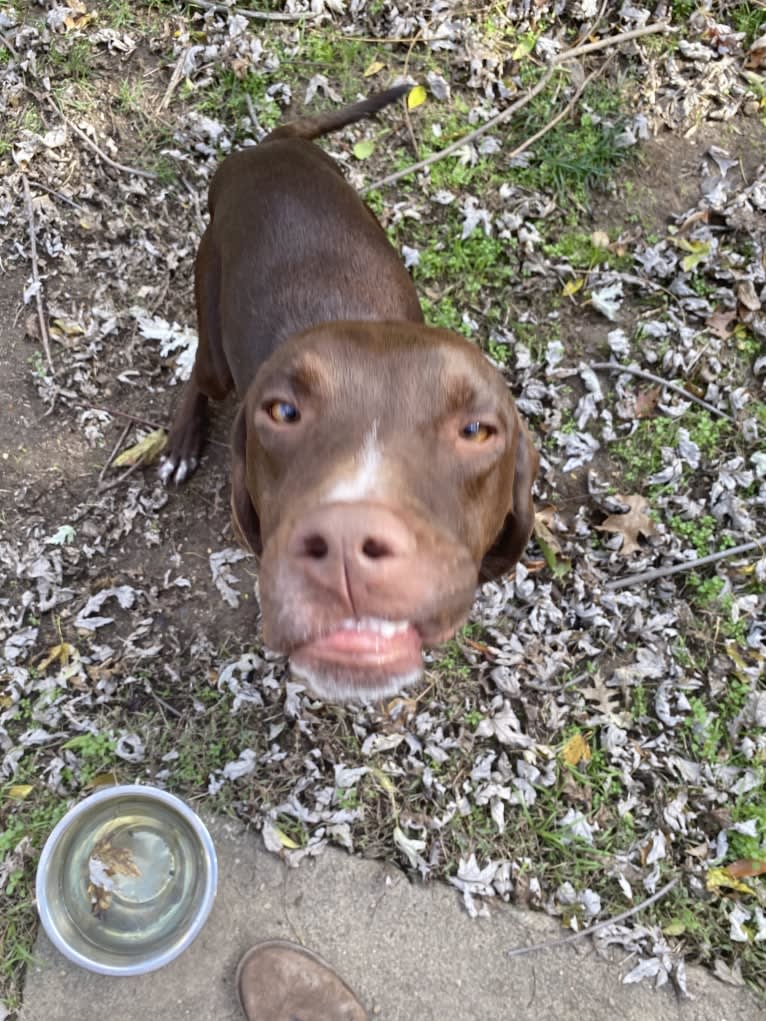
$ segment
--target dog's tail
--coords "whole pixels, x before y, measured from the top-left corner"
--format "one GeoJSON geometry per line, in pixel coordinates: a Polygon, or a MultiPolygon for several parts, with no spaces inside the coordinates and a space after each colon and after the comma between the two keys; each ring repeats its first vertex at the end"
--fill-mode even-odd
{"type": "Polygon", "coordinates": [[[312,117],[300,118],[278,127],[272,131],[264,138],[263,143],[278,139],[297,138],[312,140],[373,115],[409,92],[413,86],[409,84],[403,84],[373,95],[362,101],[333,112],[325,112],[312,117]]]}

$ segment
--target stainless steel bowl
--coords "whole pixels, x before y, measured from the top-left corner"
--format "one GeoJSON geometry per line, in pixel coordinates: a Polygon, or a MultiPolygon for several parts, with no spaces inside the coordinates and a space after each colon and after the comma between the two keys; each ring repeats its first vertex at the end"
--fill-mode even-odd
{"type": "Polygon", "coordinates": [[[91,971],[116,976],[136,975],[161,968],[183,952],[200,932],[214,903],[217,883],[217,861],[211,837],[199,817],[178,798],[160,789],[139,785],[125,785],[102,790],[85,799],[64,816],[51,833],[42,852],[36,878],[36,896],[41,921],[50,940],[68,959],[91,971]]]}

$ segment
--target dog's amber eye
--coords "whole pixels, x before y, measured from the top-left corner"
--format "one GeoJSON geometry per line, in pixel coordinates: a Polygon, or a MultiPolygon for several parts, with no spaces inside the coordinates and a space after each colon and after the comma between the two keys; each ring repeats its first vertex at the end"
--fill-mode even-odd
{"type": "Polygon", "coordinates": [[[473,421],[464,426],[461,431],[461,436],[467,440],[476,443],[483,443],[493,435],[496,430],[491,426],[479,421],[473,421]]]}
{"type": "Polygon", "coordinates": [[[279,424],[293,424],[300,420],[300,414],[297,408],[289,402],[277,400],[270,403],[266,409],[272,420],[279,424]]]}

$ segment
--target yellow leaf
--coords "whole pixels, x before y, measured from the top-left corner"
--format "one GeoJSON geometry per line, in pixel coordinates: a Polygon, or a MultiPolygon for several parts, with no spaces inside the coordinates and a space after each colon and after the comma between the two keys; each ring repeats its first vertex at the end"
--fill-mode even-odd
{"type": "Polygon", "coordinates": [[[587,741],[582,734],[577,733],[567,740],[562,751],[562,757],[565,763],[571,766],[576,766],[582,761],[589,762],[591,758],[592,753],[587,741]]]}
{"type": "Polygon", "coordinates": [[[389,795],[393,794],[395,790],[395,786],[387,774],[377,768],[371,770],[373,775],[380,785],[389,795]]]}
{"type": "Polygon", "coordinates": [[[374,60],[367,68],[363,73],[363,77],[370,77],[376,74],[382,70],[386,66],[383,62],[378,60],[374,60]]]}
{"type": "Polygon", "coordinates": [[[680,919],[670,920],[668,924],[664,926],[662,930],[664,934],[671,936],[681,936],[686,930],[686,924],[680,919]]]}
{"type": "Polygon", "coordinates": [[[533,49],[536,43],[536,36],[529,35],[520,42],[519,42],[512,53],[512,60],[519,61],[525,58],[533,49]]]}
{"type": "Polygon", "coordinates": [[[375,142],[371,139],[364,139],[355,143],[352,150],[355,157],[360,160],[363,160],[369,157],[375,150],[375,142]]]}
{"type": "Polygon", "coordinates": [[[83,335],[85,331],[82,325],[73,320],[62,318],[53,319],[54,332],[59,332],[67,336],[72,336],[83,335]]]}
{"type": "Polygon", "coordinates": [[[301,846],[277,827],[273,827],[273,831],[276,835],[283,846],[288,849],[297,849],[301,846]]]}
{"type": "Polygon", "coordinates": [[[63,666],[67,666],[71,657],[79,660],[79,655],[75,647],[68,643],[61,643],[51,648],[48,654],[43,661],[37,664],[37,669],[42,672],[55,661],[59,661],[63,666]]]}
{"type": "Polygon", "coordinates": [[[86,789],[93,789],[103,787],[116,786],[118,783],[117,775],[113,772],[107,772],[103,773],[99,773],[92,777],[88,783],[84,785],[86,789]]]}
{"type": "Polygon", "coordinates": [[[706,877],[706,887],[709,892],[713,892],[717,890],[732,890],[750,895],[754,895],[754,891],[749,886],[733,877],[722,867],[717,867],[709,870],[706,877]]]}
{"type": "Polygon", "coordinates": [[[413,110],[425,103],[427,96],[427,91],[423,85],[417,85],[411,89],[407,96],[406,105],[408,110],[413,110]]]}
{"type": "Polygon", "coordinates": [[[580,278],[567,281],[562,290],[562,295],[566,297],[572,296],[581,290],[585,282],[585,278],[580,278]]]}
{"type": "Polygon", "coordinates": [[[136,444],[121,453],[113,462],[113,467],[126,467],[141,462],[146,465],[152,464],[164,449],[167,443],[167,435],[163,429],[159,429],[150,433],[136,444]]]}
{"type": "Polygon", "coordinates": [[[33,785],[27,784],[23,784],[19,785],[15,785],[9,788],[8,793],[9,797],[15,800],[23,800],[33,791],[33,785]]]}

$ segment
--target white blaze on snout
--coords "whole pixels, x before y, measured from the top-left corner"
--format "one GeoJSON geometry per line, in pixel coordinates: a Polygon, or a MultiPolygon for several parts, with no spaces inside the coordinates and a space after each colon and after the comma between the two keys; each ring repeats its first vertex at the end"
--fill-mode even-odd
{"type": "Polygon", "coordinates": [[[382,479],[382,452],[377,435],[378,424],[376,420],[366,436],[358,453],[353,459],[348,476],[335,482],[324,497],[324,502],[352,502],[359,501],[379,493],[382,479]]]}

